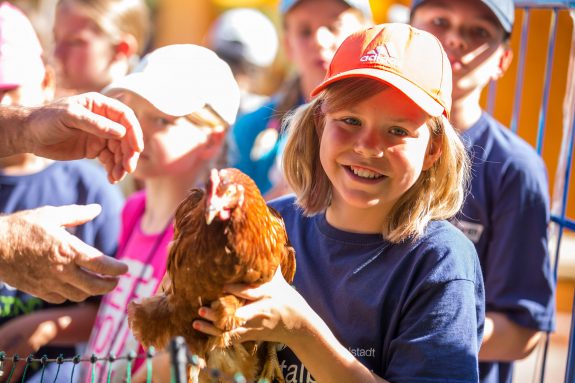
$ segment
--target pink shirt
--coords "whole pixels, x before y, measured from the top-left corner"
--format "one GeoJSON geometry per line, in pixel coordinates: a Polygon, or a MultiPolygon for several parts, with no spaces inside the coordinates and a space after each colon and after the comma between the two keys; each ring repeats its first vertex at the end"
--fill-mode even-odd
{"type": "MultiPolygon", "coordinates": [[[[143,233],[140,228],[141,219],[144,212],[146,199],[144,191],[134,193],[127,201],[122,211],[122,227],[117,258],[128,264],[129,272],[121,277],[117,287],[103,297],[95,321],[85,355],[90,356],[94,354],[100,357],[108,357],[111,353],[117,357],[126,355],[131,351],[138,353],[142,352],[141,347],[134,337],[128,325],[127,316],[127,306],[130,301],[154,295],[166,271],[166,263],[169,243],[173,237],[173,226],[171,222],[162,233],[150,235],[143,233]]],[[[123,382],[126,376],[127,360],[114,360],[111,382],[123,382]]],[[[108,375],[108,363],[103,361],[96,363],[96,382],[105,381],[108,375]]],[[[89,369],[83,368],[84,381],[91,381],[91,364],[89,369]]],[[[138,359],[132,364],[132,374],[144,360],[138,359]]]]}

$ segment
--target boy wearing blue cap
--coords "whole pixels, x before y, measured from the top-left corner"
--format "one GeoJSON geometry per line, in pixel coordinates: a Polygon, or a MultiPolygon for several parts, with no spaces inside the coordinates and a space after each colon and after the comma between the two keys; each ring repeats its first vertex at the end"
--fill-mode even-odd
{"type": "Polygon", "coordinates": [[[277,164],[284,140],[281,133],[282,120],[285,114],[309,100],[308,95],[323,80],[330,61],[341,42],[352,33],[364,27],[373,24],[369,0],[281,0],[279,6],[283,27],[283,47],[295,70],[294,75],[285,82],[280,90],[269,102],[253,112],[243,116],[238,120],[232,130],[232,138],[230,163],[254,179],[263,194],[268,193],[278,183],[283,184],[277,164]]]}
{"type": "Polygon", "coordinates": [[[547,226],[550,218],[547,174],[543,161],[531,146],[482,110],[479,102],[481,93],[491,80],[499,79],[510,65],[512,53],[508,44],[514,21],[514,5],[512,0],[454,0],[450,1],[430,0],[417,0],[412,3],[411,25],[432,33],[442,42],[452,66],[453,74],[453,104],[451,112],[451,122],[462,135],[472,159],[472,177],[470,193],[462,210],[454,222],[475,244],[481,262],[486,292],[486,316],[484,337],[480,355],[480,382],[512,382],[513,361],[523,358],[533,350],[545,331],[552,331],[554,327],[554,280],[547,247],[547,226]]]}

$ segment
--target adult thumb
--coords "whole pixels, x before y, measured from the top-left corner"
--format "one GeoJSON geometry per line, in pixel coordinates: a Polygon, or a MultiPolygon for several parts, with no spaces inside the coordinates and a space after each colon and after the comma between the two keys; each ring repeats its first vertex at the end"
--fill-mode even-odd
{"type": "Polygon", "coordinates": [[[54,207],[56,210],[55,214],[59,220],[61,225],[68,227],[80,225],[92,220],[101,213],[102,209],[99,204],[90,204],[88,205],[69,205],[54,207]]]}

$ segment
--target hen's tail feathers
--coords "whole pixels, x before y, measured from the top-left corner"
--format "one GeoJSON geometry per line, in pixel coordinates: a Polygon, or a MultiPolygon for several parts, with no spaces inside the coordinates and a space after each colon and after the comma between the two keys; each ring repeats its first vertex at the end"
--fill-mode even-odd
{"type": "Polygon", "coordinates": [[[134,335],[139,342],[145,347],[153,346],[158,349],[163,349],[174,335],[170,333],[171,313],[168,298],[164,295],[159,295],[148,298],[144,298],[138,303],[134,301],[130,302],[128,306],[128,321],[134,335]]]}
{"type": "Polygon", "coordinates": [[[285,381],[279,362],[277,354],[277,343],[271,342],[265,342],[264,344],[266,348],[266,354],[264,359],[264,363],[260,374],[259,379],[267,379],[268,382],[272,382],[285,383],[285,381]]]}

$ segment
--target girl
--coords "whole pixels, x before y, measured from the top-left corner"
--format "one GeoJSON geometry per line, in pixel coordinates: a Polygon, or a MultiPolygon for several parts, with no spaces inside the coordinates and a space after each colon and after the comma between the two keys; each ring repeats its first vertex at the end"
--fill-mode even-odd
{"type": "MultiPolygon", "coordinates": [[[[239,105],[239,88],[228,65],[209,49],[189,44],[160,47],[145,57],[133,73],[111,84],[104,92],[116,97],[133,109],[142,127],[145,147],[133,176],[143,181],[144,189],[133,194],[127,201],[122,213],[122,229],[117,257],[129,265],[129,272],[121,278],[117,288],[103,298],[88,345],[87,355],[95,354],[102,357],[110,355],[125,356],[130,351],[137,351],[138,345],[127,324],[126,305],[133,299],[154,295],[165,272],[168,245],[173,236],[172,215],[191,187],[199,186],[207,177],[207,170],[216,165],[217,160],[224,155],[222,149],[228,127],[234,121],[239,105]]],[[[126,360],[117,360],[111,367],[111,382],[123,381],[126,376],[126,360]]],[[[105,362],[95,367],[96,381],[103,380],[109,372],[105,362]]],[[[90,379],[90,370],[86,369],[86,379],[90,379]]],[[[142,360],[137,360],[134,368],[138,367],[142,360]]]]}
{"type": "Polygon", "coordinates": [[[59,0],[56,7],[55,18],[53,30],[55,47],[54,53],[60,69],[59,85],[71,92],[100,91],[114,80],[126,75],[147,47],[151,25],[148,8],[144,0],[59,0]]]}
{"type": "MultiPolygon", "coordinates": [[[[325,80],[311,93],[318,97],[297,112],[290,124],[283,162],[286,178],[296,194],[270,202],[284,217],[290,240],[296,251],[297,265],[294,288],[290,288],[278,272],[269,284],[254,288],[238,285],[228,286],[226,290],[252,302],[236,311],[242,326],[232,330],[230,336],[243,340],[264,340],[280,342],[287,346],[280,354],[279,363],[288,382],[476,382],[478,378],[478,352],[483,331],[484,303],[482,277],[474,247],[461,232],[445,220],[457,212],[463,202],[468,165],[464,147],[447,119],[450,107],[451,73],[448,60],[439,42],[429,34],[403,24],[384,24],[354,34],[344,41],[334,56],[325,80]]],[[[194,321],[194,328],[212,335],[221,333],[213,324],[214,313],[206,306],[198,312],[206,321],[194,321]]]]}

